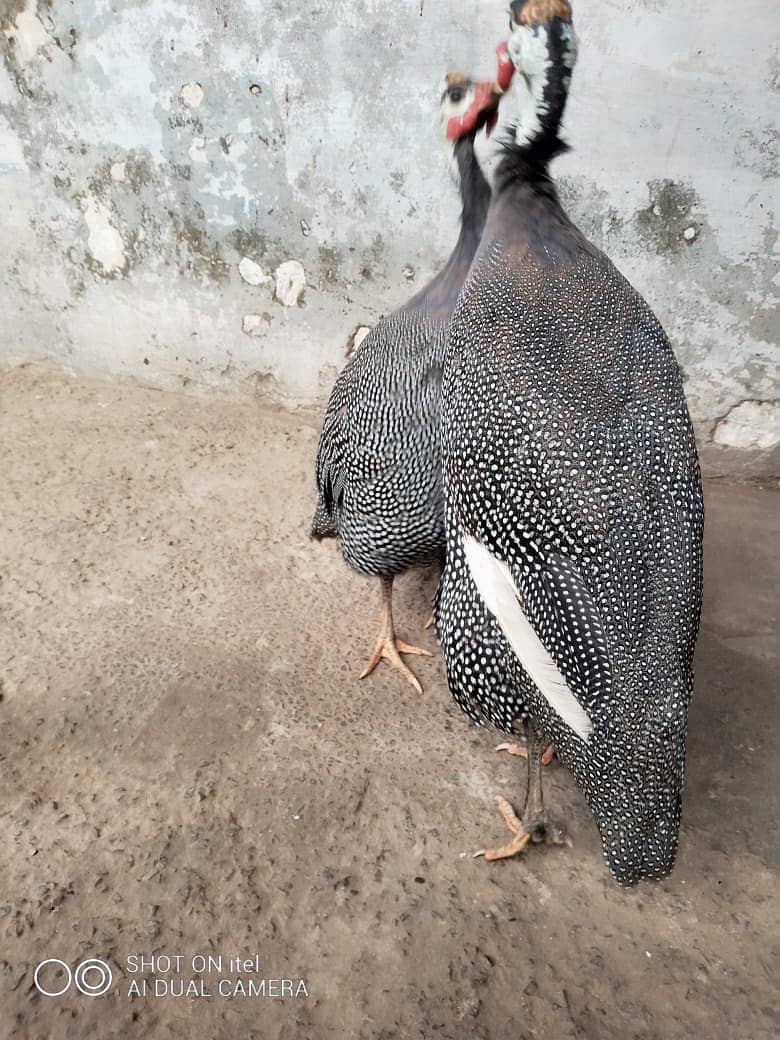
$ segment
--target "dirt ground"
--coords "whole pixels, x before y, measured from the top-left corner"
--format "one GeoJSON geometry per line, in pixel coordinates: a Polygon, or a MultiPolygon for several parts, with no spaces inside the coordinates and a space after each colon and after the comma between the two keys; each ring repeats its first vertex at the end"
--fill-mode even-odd
{"type": "MultiPolygon", "coordinates": [[[[624,892],[608,877],[594,825],[572,780],[559,764],[546,773],[548,800],[568,821],[573,847],[533,850],[522,859],[489,865],[469,853],[504,838],[492,795],[521,800],[522,762],[493,752],[499,735],[470,726],[449,698],[439,657],[414,662],[426,690],[422,698],[384,667],[364,682],[356,680],[375,634],[378,588],[346,570],[334,545],[308,541],[317,416],[285,414],[255,403],[208,400],[80,379],[40,365],[0,373],[1,537],[0,1036],[12,1038],[190,1038],[209,1040],[364,1038],[671,1040],[762,1040],[777,1035],[773,1014],[778,785],[776,764],[780,499],[774,490],[712,482],[707,489],[706,600],[690,729],[686,804],[678,865],[671,879],[624,892]],[[92,957],[108,962],[113,981],[106,995],[43,996],[33,985],[36,965],[55,956],[72,968],[92,957]],[[180,971],[165,974],[165,961],[135,972],[136,955],[181,955],[180,971]],[[235,992],[238,979],[267,983],[265,995],[235,992]],[[257,956],[261,964],[238,972],[228,958],[257,956]],[[202,990],[173,996],[192,977],[202,990]],[[287,978],[297,993],[273,995],[287,978]],[[210,953],[213,971],[197,973],[210,953]]],[[[436,575],[415,573],[398,580],[399,633],[435,650],[434,636],[423,630],[436,575]]],[[[69,979],[50,964],[38,980],[50,991],[69,979]]]]}

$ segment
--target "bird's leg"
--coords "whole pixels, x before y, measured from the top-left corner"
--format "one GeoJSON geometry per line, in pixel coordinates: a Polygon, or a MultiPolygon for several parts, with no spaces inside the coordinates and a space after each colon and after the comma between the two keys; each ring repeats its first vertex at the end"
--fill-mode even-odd
{"type": "Polygon", "coordinates": [[[528,775],[525,804],[522,819],[522,827],[530,836],[533,843],[562,844],[566,842],[565,829],[549,813],[543,803],[542,778],[542,767],[549,747],[538,733],[532,722],[528,721],[525,725],[527,742],[528,775]]]}
{"type": "Polygon", "coordinates": [[[539,735],[532,723],[526,722],[526,732],[527,746],[511,745],[502,745],[500,749],[527,759],[528,767],[526,797],[522,820],[518,819],[510,804],[500,796],[496,797],[497,806],[504,823],[513,835],[509,843],[498,848],[477,851],[475,857],[482,856],[488,861],[512,857],[522,851],[529,842],[537,843],[562,844],[566,841],[564,829],[553,820],[543,805],[542,784],[542,767],[550,749],[539,735]]]}
{"type": "Polygon", "coordinates": [[[362,679],[369,675],[383,658],[409,682],[420,694],[424,691],[416,677],[401,659],[401,653],[425,656],[432,656],[429,651],[406,643],[396,638],[395,634],[392,610],[392,598],[393,576],[381,576],[382,596],[382,605],[380,615],[380,632],[373,651],[360,677],[362,679]]]}

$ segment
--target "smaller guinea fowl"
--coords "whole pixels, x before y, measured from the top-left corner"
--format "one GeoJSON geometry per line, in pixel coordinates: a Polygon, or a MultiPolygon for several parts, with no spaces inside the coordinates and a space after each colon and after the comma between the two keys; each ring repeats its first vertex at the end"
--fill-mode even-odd
{"type": "Polygon", "coordinates": [[[442,560],[444,537],[439,430],[440,387],[445,329],[479,241],[491,193],[474,155],[474,136],[490,129],[500,92],[490,83],[476,83],[464,76],[450,73],[441,100],[441,118],[446,137],[450,143],[462,201],[461,229],[457,244],[442,270],[405,305],[379,322],[360,345],[339,376],[330,397],[319,440],[316,461],[317,506],[311,528],[312,538],[338,537],[344,560],[359,574],[380,577],[382,592],[381,633],[361,678],[369,674],[383,657],[420,693],[421,684],[399,655],[428,653],[396,638],[392,608],[393,577],[410,568],[442,560]]]}
{"type": "Polygon", "coordinates": [[[551,741],[588,801],[611,873],[621,885],[665,877],[673,868],[680,827],[687,719],[701,604],[703,509],[698,459],[679,368],[668,340],[643,298],[565,216],[547,167],[564,148],[558,133],[577,53],[569,0],[512,0],[508,43],[500,52],[499,82],[515,68],[514,87],[526,83],[531,104],[514,117],[509,93],[501,104],[510,122],[495,134],[501,145],[481,156],[491,179],[492,197],[483,237],[449,327],[444,363],[441,418],[447,552],[435,610],[451,692],[470,718],[512,733],[524,726],[530,740],[526,805],[521,821],[501,799],[500,811],[513,837],[489,858],[514,855],[535,838],[554,833],[541,801],[540,735],[551,741]]]}

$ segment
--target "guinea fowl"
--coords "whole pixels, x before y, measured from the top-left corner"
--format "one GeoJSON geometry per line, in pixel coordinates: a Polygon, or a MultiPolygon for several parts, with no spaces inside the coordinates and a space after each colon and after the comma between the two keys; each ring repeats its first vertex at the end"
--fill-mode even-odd
{"type": "Polygon", "coordinates": [[[542,733],[574,776],[596,820],[608,865],[620,884],[666,876],[673,866],[679,834],[688,706],[693,684],[692,661],[700,615],[703,511],[699,465],[678,366],[664,331],[642,298],[564,214],[548,172],[548,162],[563,149],[558,133],[577,52],[568,0],[515,0],[510,7],[510,32],[498,78],[506,81],[508,56],[530,90],[531,101],[493,155],[484,156],[493,192],[484,234],[449,328],[442,388],[442,431],[447,559],[436,602],[436,622],[454,698],[473,720],[512,733],[525,726],[530,738],[526,806],[520,821],[502,798],[500,810],[513,836],[507,846],[487,853],[488,859],[513,855],[534,838],[559,836],[543,809],[539,757],[542,733]]]}
{"type": "Polygon", "coordinates": [[[457,244],[441,272],[405,305],[378,323],[366,337],[337,380],[329,400],[318,445],[316,471],[318,502],[311,529],[313,538],[338,537],[345,561],[360,574],[380,576],[382,591],[382,609],[379,638],[361,678],[367,676],[384,657],[421,693],[420,683],[399,655],[428,653],[396,639],[392,609],[393,577],[409,568],[442,559],[444,534],[439,427],[440,391],[445,330],[484,227],[491,192],[474,155],[474,138],[494,117],[499,93],[493,86],[450,73],[440,102],[446,138],[451,141],[462,201],[461,229],[457,244]]]}

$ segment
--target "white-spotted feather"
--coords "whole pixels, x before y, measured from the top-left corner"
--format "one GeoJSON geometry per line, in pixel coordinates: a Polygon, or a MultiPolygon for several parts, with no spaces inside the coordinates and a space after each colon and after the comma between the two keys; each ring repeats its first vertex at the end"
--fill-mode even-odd
{"type": "Polygon", "coordinates": [[[578,736],[587,741],[592,731],[592,723],[587,713],[575,696],[550,655],[538,637],[522,609],[512,575],[506,563],[496,558],[482,545],[469,535],[465,535],[463,541],[464,550],[473,579],[487,608],[494,616],[516,656],[541,693],[559,716],[578,736]]]}

